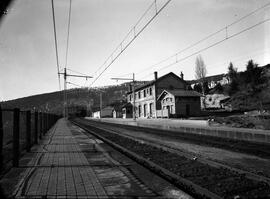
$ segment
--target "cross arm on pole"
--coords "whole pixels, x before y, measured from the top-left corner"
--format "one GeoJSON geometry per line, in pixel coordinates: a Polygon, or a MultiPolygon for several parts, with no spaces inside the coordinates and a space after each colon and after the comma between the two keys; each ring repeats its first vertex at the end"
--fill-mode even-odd
{"type": "Polygon", "coordinates": [[[59,73],[57,74],[64,75],[71,77],[78,77],[87,78],[85,79],[90,78],[94,78],[92,76],[82,75],[76,75],[64,73],[59,73]]]}
{"type": "Polygon", "coordinates": [[[127,78],[110,78],[113,80],[132,80],[133,81],[135,79],[127,78]]]}
{"type": "Polygon", "coordinates": [[[67,74],[67,76],[76,77],[90,78],[94,78],[92,76],[80,75],[75,75],[67,74]]]}

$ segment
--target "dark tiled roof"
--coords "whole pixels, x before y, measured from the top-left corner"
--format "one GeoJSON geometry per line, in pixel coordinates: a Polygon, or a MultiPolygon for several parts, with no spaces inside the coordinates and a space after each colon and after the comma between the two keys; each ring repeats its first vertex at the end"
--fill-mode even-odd
{"type": "Polygon", "coordinates": [[[129,102],[125,104],[121,107],[123,108],[132,107],[133,105],[129,102]]]}
{"type": "Polygon", "coordinates": [[[197,92],[192,90],[187,90],[177,89],[175,90],[165,90],[159,95],[158,100],[159,100],[164,93],[165,92],[171,93],[173,95],[177,97],[200,97],[203,95],[197,92]]]}
{"type": "MultiPolygon", "coordinates": [[[[178,76],[172,72],[169,73],[160,77],[156,80],[154,80],[150,81],[143,85],[135,88],[135,92],[143,89],[154,84],[159,81],[165,78],[170,75],[171,75],[177,78],[181,81],[185,82],[187,85],[187,82],[186,81],[182,79],[178,76]]],[[[132,93],[132,91],[130,91],[126,94],[128,94],[132,93]]]]}
{"type": "Polygon", "coordinates": [[[191,90],[165,90],[167,91],[175,96],[184,97],[198,97],[202,96],[201,94],[195,91],[191,90]]]}

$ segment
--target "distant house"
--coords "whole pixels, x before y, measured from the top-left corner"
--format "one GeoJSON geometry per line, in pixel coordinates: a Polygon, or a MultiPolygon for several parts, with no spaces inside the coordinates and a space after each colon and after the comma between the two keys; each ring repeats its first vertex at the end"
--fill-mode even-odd
{"type": "Polygon", "coordinates": [[[222,94],[207,94],[209,95],[205,95],[204,99],[203,108],[208,109],[223,109],[224,107],[224,101],[225,103],[227,98],[228,100],[229,96],[222,94]],[[222,100],[226,99],[225,100],[225,101],[222,100]]]}
{"type": "Polygon", "coordinates": [[[111,117],[112,119],[113,115],[113,112],[114,108],[109,106],[104,108],[100,111],[102,112],[98,111],[94,112],[92,116],[92,117],[97,118],[101,118],[108,117],[106,118],[111,117]]]}
{"type": "MultiPolygon", "coordinates": [[[[217,74],[219,75],[208,76],[204,78],[204,81],[208,83],[208,86],[210,89],[215,87],[218,83],[222,85],[226,85],[230,83],[230,79],[228,75],[226,74],[217,74]]],[[[193,89],[194,87],[194,85],[199,83],[203,80],[200,79],[199,80],[195,80],[187,81],[191,86],[193,89]]]]}
{"type": "Polygon", "coordinates": [[[96,112],[92,112],[92,117],[95,118],[100,118],[100,111],[94,111],[96,112]]]}
{"type": "Polygon", "coordinates": [[[201,94],[195,91],[190,90],[176,89],[174,90],[165,90],[159,95],[158,99],[161,103],[161,109],[158,115],[160,117],[172,117],[170,116],[177,117],[181,117],[196,116],[200,115],[201,109],[200,100],[201,94]]]}
{"type": "Polygon", "coordinates": [[[186,81],[184,81],[182,72],[180,76],[178,76],[175,74],[171,72],[163,76],[158,78],[158,75],[156,71],[154,74],[154,80],[147,83],[139,87],[135,88],[135,96],[133,96],[133,92],[129,91],[127,94],[127,100],[132,106],[135,105],[135,110],[136,117],[141,118],[155,118],[159,115],[157,115],[157,110],[161,110],[161,102],[157,100],[158,96],[165,90],[183,90],[183,91],[187,90],[188,85],[186,81]],[[133,100],[134,98],[132,97],[135,97],[135,104],[134,104],[133,100]]]}

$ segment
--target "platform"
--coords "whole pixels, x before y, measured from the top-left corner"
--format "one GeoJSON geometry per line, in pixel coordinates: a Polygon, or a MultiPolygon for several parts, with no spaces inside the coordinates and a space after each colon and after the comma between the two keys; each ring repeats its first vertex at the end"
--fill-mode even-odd
{"type": "Polygon", "coordinates": [[[22,174],[20,174],[20,179],[14,188],[13,195],[16,198],[180,198],[191,198],[180,190],[123,155],[113,149],[98,139],[84,132],[83,130],[64,119],[60,119],[52,129],[47,134],[40,145],[32,150],[32,159],[26,164],[20,162],[20,168],[26,168],[22,174]]]}
{"type": "Polygon", "coordinates": [[[85,119],[104,122],[109,123],[119,124],[149,128],[167,130],[176,132],[180,132],[211,136],[226,138],[245,141],[263,143],[270,144],[270,130],[253,129],[243,128],[222,127],[214,126],[209,125],[207,121],[201,120],[196,120],[174,119],[160,119],[162,118],[154,119],[146,119],[142,118],[134,120],[129,118],[128,119],[116,118],[103,118],[99,119],[95,118],[87,117],[85,119]]]}

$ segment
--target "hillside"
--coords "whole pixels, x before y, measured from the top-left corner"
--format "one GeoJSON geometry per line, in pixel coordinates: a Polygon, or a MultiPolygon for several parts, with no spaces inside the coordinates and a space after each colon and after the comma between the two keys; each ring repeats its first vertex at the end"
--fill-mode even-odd
{"type": "Polygon", "coordinates": [[[270,110],[270,64],[266,65],[262,67],[258,67],[258,65],[251,60],[247,63],[247,67],[246,71],[241,72],[237,73],[235,69],[231,68],[229,71],[232,80],[229,86],[228,94],[231,96],[231,100],[229,102],[233,109],[248,111],[253,110],[270,110]]]}
{"type": "MultiPolygon", "coordinates": [[[[129,88],[130,83],[123,83],[123,84],[112,86],[98,87],[87,89],[89,88],[81,88],[71,89],[67,90],[68,105],[78,105],[87,106],[89,111],[97,109],[100,105],[100,93],[102,93],[103,105],[104,106],[114,103],[117,101],[122,101],[123,104],[126,99],[125,95],[129,88]]],[[[25,110],[29,110],[47,111],[56,113],[61,114],[63,109],[63,91],[59,91],[57,92],[47,93],[43,94],[20,98],[13,100],[2,102],[1,105],[4,108],[13,108],[17,107],[25,110]]],[[[137,87],[145,82],[136,82],[137,87]]]]}

